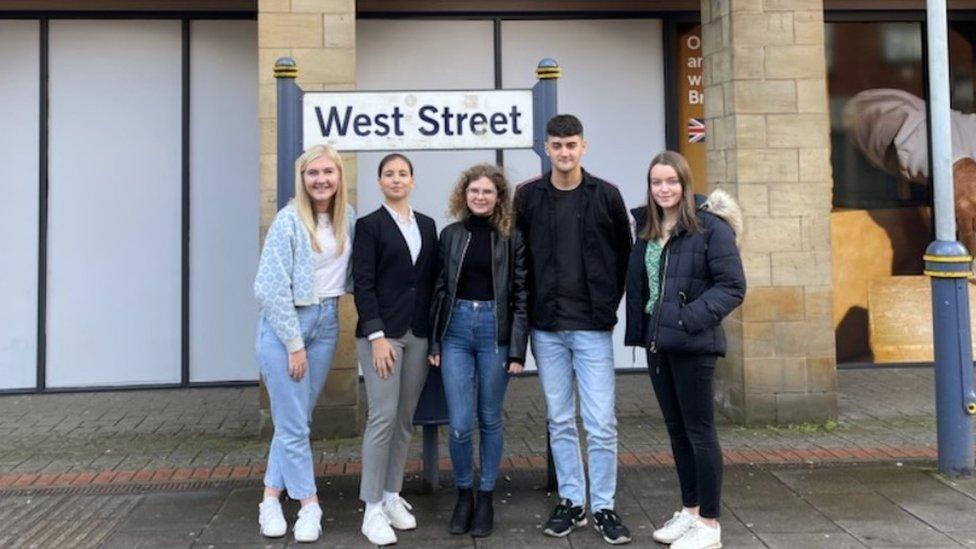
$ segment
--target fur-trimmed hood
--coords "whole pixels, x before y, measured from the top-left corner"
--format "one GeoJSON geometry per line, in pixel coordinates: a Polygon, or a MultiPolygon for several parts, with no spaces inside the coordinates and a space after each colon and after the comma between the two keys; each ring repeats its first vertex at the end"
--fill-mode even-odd
{"type": "MultiPolygon", "coordinates": [[[[639,237],[629,258],[626,291],[627,328],[625,334],[625,344],[687,354],[724,356],[727,347],[720,321],[740,304],[745,294],[746,282],[738,246],[742,230],[742,214],[736,201],[726,192],[717,189],[708,196],[696,195],[695,202],[700,230],[691,232],[678,227],[665,244],[656,279],[648,273],[646,259],[649,242],[639,237]],[[652,306],[652,319],[647,319],[650,284],[659,284],[658,304],[652,306]]],[[[643,207],[633,212],[639,228],[645,220],[648,208],[643,207]]]]}
{"type": "MultiPolygon", "coordinates": [[[[741,243],[743,232],[743,216],[740,207],[735,199],[726,191],[719,189],[715,189],[707,197],[700,194],[694,194],[696,209],[702,212],[706,212],[726,222],[732,229],[735,236],[736,247],[741,249],[741,243]]],[[[630,210],[630,221],[633,234],[637,235],[646,221],[646,205],[630,210]]]]}
{"type": "Polygon", "coordinates": [[[699,210],[706,211],[726,221],[731,227],[735,235],[736,246],[741,249],[741,243],[743,231],[743,217],[740,206],[734,198],[725,191],[721,189],[714,189],[702,203],[697,206],[699,210]]]}

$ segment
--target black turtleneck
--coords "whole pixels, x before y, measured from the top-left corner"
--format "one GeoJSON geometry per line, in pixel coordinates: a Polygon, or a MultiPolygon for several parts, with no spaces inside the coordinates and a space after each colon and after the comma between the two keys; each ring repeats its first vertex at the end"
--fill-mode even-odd
{"type": "Polygon", "coordinates": [[[471,233],[471,238],[468,244],[461,267],[456,296],[459,299],[483,301],[488,301],[494,299],[491,257],[491,236],[492,230],[487,217],[471,215],[465,222],[465,226],[471,233]]]}

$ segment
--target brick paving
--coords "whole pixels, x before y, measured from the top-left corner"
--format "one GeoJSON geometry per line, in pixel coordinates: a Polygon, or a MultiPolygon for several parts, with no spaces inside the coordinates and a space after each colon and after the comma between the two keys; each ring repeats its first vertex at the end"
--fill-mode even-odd
{"type": "MultiPolygon", "coordinates": [[[[264,469],[268,443],[258,438],[258,388],[249,387],[6,396],[0,398],[0,489],[89,485],[260,478],[264,469]]],[[[841,370],[838,375],[840,413],[836,425],[812,425],[740,427],[721,420],[719,434],[728,464],[891,462],[901,460],[932,460],[936,455],[932,370],[923,368],[907,369],[841,370]]],[[[625,466],[670,464],[669,442],[647,376],[641,373],[620,373],[617,385],[620,461],[625,466]]],[[[546,444],[544,406],[537,377],[525,376],[511,381],[506,406],[506,469],[517,470],[543,467],[546,444]]],[[[360,438],[314,441],[313,447],[318,475],[356,475],[359,470],[360,438]]],[[[411,451],[410,471],[420,471],[421,439],[418,432],[411,451]]],[[[447,456],[446,435],[441,431],[441,456],[447,456]]],[[[439,464],[444,471],[451,467],[444,457],[439,464]]]]}
{"type": "MultiPolygon", "coordinates": [[[[724,547],[798,549],[888,547],[976,547],[976,479],[943,479],[924,466],[886,464],[822,466],[732,466],[725,469],[721,515],[724,547]]],[[[262,494],[259,480],[207,484],[190,488],[110,486],[81,493],[71,488],[9,494],[0,499],[0,547],[206,548],[231,547],[297,547],[291,533],[279,539],[265,539],[259,535],[256,508],[262,494]]],[[[581,529],[560,540],[543,536],[540,528],[559,497],[546,491],[540,471],[513,470],[500,476],[495,493],[495,528],[491,537],[450,536],[446,526],[454,499],[453,490],[425,491],[417,476],[408,477],[402,493],[412,505],[419,524],[415,531],[398,533],[400,548],[603,548],[607,546],[592,528],[581,529]]],[[[663,547],[652,540],[651,532],[669,518],[680,500],[673,469],[640,465],[620,468],[614,508],[632,531],[633,543],[627,547],[663,547]]],[[[354,476],[319,479],[319,493],[324,509],[322,540],[302,547],[371,548],[359,531],[363,510],[354,476]]],[[[284,501],[286,519],[293,523],[298,502],[284,501]]]]}

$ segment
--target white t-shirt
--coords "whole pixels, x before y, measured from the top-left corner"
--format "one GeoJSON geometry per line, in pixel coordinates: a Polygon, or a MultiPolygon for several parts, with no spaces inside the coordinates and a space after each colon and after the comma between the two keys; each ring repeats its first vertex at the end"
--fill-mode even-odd
{"type": "Polygon", "coordinates": [[[316,297],[320,299],[339,296],[345,293],[348,269],[352,248],[351,240],[347,232],[345,236],[345,244],[342,254],[337,256],[337,244],[329,214],[317,213],[316,237],[322,253],[312,252],[312,258],[314,270],[315,288],[316,297]]]}

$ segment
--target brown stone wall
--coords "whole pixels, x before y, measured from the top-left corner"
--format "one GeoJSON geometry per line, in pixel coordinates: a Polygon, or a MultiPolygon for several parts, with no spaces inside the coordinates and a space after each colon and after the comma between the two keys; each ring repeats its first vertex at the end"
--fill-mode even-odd
{"type": "Polygon", "coordinates": [[[722,409],[736,421],[751,423],[820,421],[836,415],[836,370],[833,326],[829,219],[832,190],[824,49],[823,0],[702,0],[705,112],[708,130],[707,175],[710,186],[724,188],[739,198],[746,220],[742,251],[748,286],[745,304],[725,323],[731,350],[717,373],[718,400],[722,409]]]}
{"type": "MultiPolygon", "coordinates": [[[[355,0],[260,0],[258,4],[260,163],[261,238],[276,214],[276,122],[274,64],[279,57],[290,56],[297,62],[299,74],[296,82],[306,91],[350,90],[355,88],[355,0]]],[[[325,388],[314,413],[313,422],[313,437],[354,435],[359,433],[359,408],[358,373],[353,334],[356,318],[351,296],[344,296],[340,301],[340,337],[338,349],[325,388]]],[[[355,155],[343,155],[349,201],[355,206],[357,165],[355,155]]],[[[262,418],[269,418],[266,395],[262,394],[262,418]]],[[[269,431],[270,421],[263,421],[262,431],[269,431]]]]}

